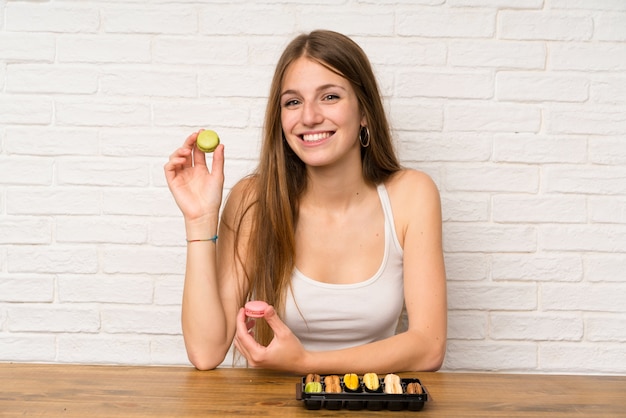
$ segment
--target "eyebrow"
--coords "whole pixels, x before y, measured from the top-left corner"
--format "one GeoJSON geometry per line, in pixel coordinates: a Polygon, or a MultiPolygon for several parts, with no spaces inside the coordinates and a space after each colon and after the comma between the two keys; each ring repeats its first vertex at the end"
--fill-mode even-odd
{"type": "MultiPolygon", "coordinates": [[[[318,87],[315,92],[319,92],[330,88],[338,88],[343,90],[346,91],[346,90],[343,86],[336,84],[329,83],[318,87]]],[[[288,89],[288,90],[283,91],[280,96],[282,97],[283,96],[289,94],[298,94],[297,90],[292,89],[288,89]]]]}

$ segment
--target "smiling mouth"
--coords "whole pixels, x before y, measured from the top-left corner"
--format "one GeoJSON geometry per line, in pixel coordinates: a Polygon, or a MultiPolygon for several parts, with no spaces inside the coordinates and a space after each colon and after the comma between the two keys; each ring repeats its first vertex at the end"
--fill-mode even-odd
{"type": "Polygon", "coordinates": [[[318,142],[328,138],[333,135],[334,132],[326,132],[311,134],[307,134],[301,135],[301,139],[305,142],[318,142]]]}

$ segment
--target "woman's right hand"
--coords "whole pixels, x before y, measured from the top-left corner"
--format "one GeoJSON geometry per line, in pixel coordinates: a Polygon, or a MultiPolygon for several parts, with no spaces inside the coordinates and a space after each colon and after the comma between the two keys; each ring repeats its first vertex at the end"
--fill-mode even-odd
{"type": "Polygon", "coordinates": [[[206,164],[206,155],[196,147],[197,136],[199,132],[195,132],[186,139],[183,145],[172,153],[164,167],[165,176],[170,190],[187,223],[201,223],[205,220],[215,219],[219,214],[219,210],[221,205],[224,180],[224,147],[221,143],[213,153],[211,170],[209,171],[206,164]]]}

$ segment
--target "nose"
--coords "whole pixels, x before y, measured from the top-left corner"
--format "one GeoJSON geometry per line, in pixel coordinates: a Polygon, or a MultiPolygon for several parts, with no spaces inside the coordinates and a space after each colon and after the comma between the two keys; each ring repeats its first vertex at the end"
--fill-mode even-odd
{"type": "Polygon", "coordinates": [[[302,120],[303,124],[307,126],[313,126],[322,122],[323,120],[323,116],[320,109],[319,104],[314,101],[309,101],[304,103],[303,107],[302,120]]]}

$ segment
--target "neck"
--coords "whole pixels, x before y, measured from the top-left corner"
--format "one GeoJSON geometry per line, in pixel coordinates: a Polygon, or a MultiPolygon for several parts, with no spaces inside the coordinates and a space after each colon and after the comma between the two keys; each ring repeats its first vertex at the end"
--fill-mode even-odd
{"type": "Polygon", "coordinates": [[[360,202],[366,196],[366,191],[370,190],[372,186],[366,183],[360,170],[352,170],[349,172],[342,171],[338,173],[333,170],[321,169],[309,169],[307,174],[308,178],[307,187],[301,199],[301,204],[312,207],[317,207],[334,210],[346,210],[356,203],[360,202]]]}

